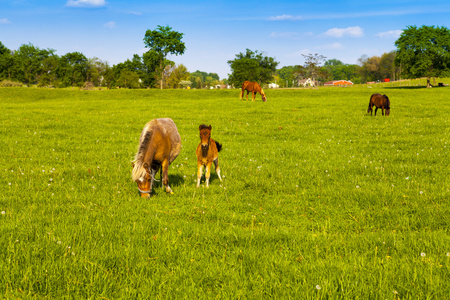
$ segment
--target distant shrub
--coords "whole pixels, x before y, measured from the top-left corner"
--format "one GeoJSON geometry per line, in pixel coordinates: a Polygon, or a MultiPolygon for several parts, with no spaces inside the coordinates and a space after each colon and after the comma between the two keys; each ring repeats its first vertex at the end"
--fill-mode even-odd
{"type": "Polygon", "coordinates": [[[8,80],[4,79],[6,80],[1,81],[0,83],[0,87],[22,87],[23,85],[22,83],[18,82],[16,82],[8,80]]]}
{"type": "Polygon", "coordinates": [[[86,90],[92,90],[96,87],[95,86],[93,82],[85,82],[85,83],[81,89],[86,90]]]}

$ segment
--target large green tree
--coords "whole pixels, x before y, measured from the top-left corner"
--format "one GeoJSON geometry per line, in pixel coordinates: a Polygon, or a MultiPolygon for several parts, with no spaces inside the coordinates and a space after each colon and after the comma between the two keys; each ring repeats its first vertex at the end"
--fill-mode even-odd
{"type": "Polygon", "coordinates": [[[397,54],[395,58],[395,64],[401,67],[401,70],[406,72],[406,75],[412,78],[423,77],[427,77],[427,86],[430,87],[430,81],[431,77],[436,77],[447,76],[450,72],[450,31],[447,27],[423,26],[419,28],[415,26],[408,26],[402,33],[395,43],[397,50],[397,54]]]}
{"type": "Polygon", "coordinates": [[[12,51],[10,50],[0,41],[0,80],[4,79],[6,78],[11,79],[13,71],[13,68],[15,64],[14,61],[14,56],[12,55],[12,51]]]}
{"type": "Polygon", "coordinates": [[[296,69],[296,66],[285,66],[280,69],[277,70],[276,73],[278,76],[278,80],[277,84],[281,87],[287,87],[289,86],[289,82],[292,86],[294,79],[295,81],[295,77],[294,73],[296,69]]]}
{"type": "Polygon", "coordinates": [[[272,57],[265,56],[260,52],[247,49],[246,48],[246,52],[237,54],[234,60],[229,60],[228,63],[232,71],[231,75],[229,75],[229,83],[237,87],[241,87],[242,83],[247,80],[260,83],[258,84],[267,84],[273,79],[273,75],[275,74],[277,65],[280,64],[272,57]]]}
{"type": "Polygon", "coordinates": [[[18,66],[18,72],[17,76],[19,80],[29,85],[35,83],[37,80],[38,75],[40,75],[42,71],[43,61],[50,56],[54,54],[55,50],[51,49],[40,49],[32,44],[22,44],[19,49],[15,52],[16,62],[18,66]]]}
{"type": "Polygon", "coordinates": [[[88,65],[88,59],[82,53],[78,52],[72,52],[68,53],[61,57],[59,68],[58,72],[61,79],[65,85],[75,87],[73,86],[77,86],[81,87],[86,82],[86,78],[88,65]]]}
{"type": "Polygon", "coordinates": [[[355,83],[360,83],[360,77],[358,73],[359,67],[358,65],[350,64],[345,64],[341,61],[337,59],[330,59],[325,62],[323,69],[326,70],[326,81],[339,80],[349,80],[355,83]]]}
{"type": "Polygon", "coordinates": [[[219,82],[220,79],[218,74],[216,73],[209,73],[197,70],[197,71],[190,73],[190,81],[192,82],[191,87],[200,89],[204,88],[208,88],[216,82],[219,82]]]}
{"type": "Polygon", "coordinates": [[[182,38],[184,34],[176,31],[173,31],[171,27],[167,26],[162,26],[158,25],[156,30],[147,30],[145,34],[144,41],[145,47],[150,49],[155,54],[158,56],[159,66],[159,70],[161,74],[160,83],[161,90],[163,88],[164,76],[164,71],[167,64],[167,55],[169,54],[182,55],[186,48],[184,42],[182,42],[182,38]]]}
{"type": "Polygon", "coordinates": [[[167,85],[171,88],[179,88],[183,86],[179,83],[182,81],[186,81],[190,79],[190,74],[187,69],[183,64],[178,65],[178,66],[174,65],[169,76],[167,80],[167,85]]]}

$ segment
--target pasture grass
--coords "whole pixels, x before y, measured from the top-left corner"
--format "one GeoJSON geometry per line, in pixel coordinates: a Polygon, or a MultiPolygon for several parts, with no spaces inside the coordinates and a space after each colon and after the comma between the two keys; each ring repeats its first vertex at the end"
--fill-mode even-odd
{"type": "Polygon", "coordinates": [[[0,296],[7,298],[152,298],[157,299],[200,298],[389,299],[447,299],[450,293],[449,117],[449,88],[421,89],[355,86],[351,88],[329,88],[267,91],[268,102],[239,102],[239,90],[132,90],[84,91],[25,88],[0,89],[0,296]],[[141,199],[131,178],[131,161],[137,149],[139,134],[147,121],[162,117],[171,117],[177,125],[183,142],[181,153],[170,167],[169,180],[175,195],[169,195],[158,185],[151,199],[141,199]],[[199,143],[198,126],[203,123],[212,125],[212,137],[224,145],[219,160],[224,179],[221,183],[213,170],[210,188],[196,188],[196,147],[199,143]],[[391,116],[366,115],[370,95],[376,92],[387,94],[391,101],[391,116]]]}

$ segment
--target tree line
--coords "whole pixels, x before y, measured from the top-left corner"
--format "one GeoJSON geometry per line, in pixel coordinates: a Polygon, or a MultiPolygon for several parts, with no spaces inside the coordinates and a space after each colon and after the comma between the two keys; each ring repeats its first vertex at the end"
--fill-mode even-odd
{"type": "Polygon", "coordinates": [[[41,87],[79,87],[84,88],[101,87],[114,88],[118,87],[127,88],[180,88],[190,86],[196,88],[207,88],[219,84],[219,78],[217,74],[198,71],[190,73],[183,64],[176,65],[173,61],[167,59],[168,54],[177,55],[183,54],[186,48],[182,40],[183,34],[172,30],[170,26],[159,26],[154,30],[147,30],[144,37],[144,45],[149,50],[141,56],[136,54],[130,59],[112,66],[98,58],[88,58],[80,52],[72,52],[58,57],[55,49],[42,49],[32,44],[23,44],[16,50],[9,50],[0,40],[0,81],[6,81],[11,84],[37,85],[41,87]]]}
{"type": "Polygon", "coordinates": [[[161,86],[161,79],[164,75],[163,88],[179,88],[189,86],[197,88],[202,88],[213,86],[219,82],[219,76],[214,73],[208,73],[197,71],[193,73],[189,73],[183,64],[178,65],[167,59],[161,73],[160,63],[152,52],[147,52],[140,56],[136,54],[130,59],[112,66],[107,62],[97,58],[88,58],[80,52],[73,52],[60,56],[56,55],[54,49],[43,49],[31,44],[23,44],[16,50],[9,50],[0,40],[0,81],[16,82],[27,85],[36,85],[40,87],[77,87],[81,88],[98,87],[114,88],[118,87],[127,88],[156,88],[161,86]]]}
{"type": "Polygon", "coordinates": [[[349,80],[356,84],[365,83],[375,81],[381,81],[387,78],[391,80],[395,80],[399,79],[400,73],[400,68],[396,66],[394,62],[396,54],[395,50],[380,56],[375,56],[369,57],[365,55],[358,59],[358,64],[346,64],[337,59],[331,59],[325,60],[325,57],[317,53],[313,54],[305,54],[305,61],[304,65],[287,66],[277,69],[274,79],[280,87],[285,87],[298,86],[302,79],[310,78],[316,81],[323,83],[336,80],[349,80]]]}
{"type": "Polygon", "coordinates": [[[275,81],[280,87],[298,86],[301,80],[308,78],[321,82],[336,80],[349,80],[356,84],[386,79],[394,80],[405,78],[427,77],[430,86],[430,77],[450,76],[450,30],[445,27],[423,26],[422,27],[408,26],[394,44],[398,49],[379,56],[370,57],[363,55],[356,64],[346,64],[337,59],[329,59],[317,53],[303,54],[305,61],[303,65],[286,66],[276,69],[279,63],[272,57],[264,56],[263,52],[247,49],[242,53],[238,53],[233,60],[228,61],[231,71],[228,78],[221,81],[217,74],[197,71],[190,73],[184,65],[175,63],[167,59],[168,54],[182,55],[186,48],[182,40],[183,34],[172,30],[170,26],[159,26],[154,30],[147,30],[144,39],[145,47],[150,49],[142,55],[135,54],[133,58],[112,66],[98,58],[88,58],[80,52],[71,52],[59,57],[54,49],[42,49],[32,44],[23,44],[16,50],[10,50],[0,40],[0,81],[17,82],[28,85],[37,85],[41,87],[61,87],[154,88],[209,88],[221,84],[228,84],[238,88],[246,80],[255,81],[264,85],[275,81]]]}

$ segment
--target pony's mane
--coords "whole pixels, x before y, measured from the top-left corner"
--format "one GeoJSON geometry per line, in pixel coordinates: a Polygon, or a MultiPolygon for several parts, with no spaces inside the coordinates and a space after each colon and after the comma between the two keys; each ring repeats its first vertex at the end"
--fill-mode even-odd
{"type": "Polygon", "coordinates": [[[147,129],[143,138],[140,144],[137,152],[133,161],[134,165],[132,173],[132,177],[133,181],[139,180],[140,179],[144,177],[146,173],[146,169],[144,167],[144,159],[147,148],[151,140],[152,136],[152,132],[147,129]]]}
{"type": "Polygon", "coordinates": [[[264,91],[261,87],[261,94],[264,95],[265,95],[264,91]]]}

